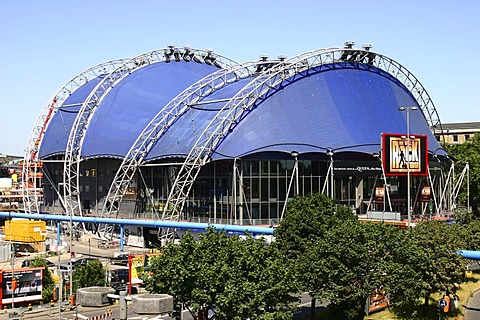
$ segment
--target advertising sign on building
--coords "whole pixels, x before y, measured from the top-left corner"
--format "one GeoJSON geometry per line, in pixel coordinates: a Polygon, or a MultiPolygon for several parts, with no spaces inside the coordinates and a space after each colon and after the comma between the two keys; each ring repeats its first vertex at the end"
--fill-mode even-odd
{"type": "Polygon", "coordinates": [[[430,202],[431,190],[430,186],[423,186],[421,192],[419,199],[419,201],[424,202],[430,202]]]}
{"type": "Polygon", "coordinates": [[[413,176],[426,176],[428,173],[428,153],[427,135],[412,135],[407,139],[406,135],[396,134],[382,134],[382,163],[384,167],[385,176],[405,176],[409,174],[413,176]]]}
{"type": "Polygon", "coordinates": [[[375,200],[378,201],[383,201],[384,199],[385,193],[385,189],[382,187],[376,187],[375,190],[375,200]]]}

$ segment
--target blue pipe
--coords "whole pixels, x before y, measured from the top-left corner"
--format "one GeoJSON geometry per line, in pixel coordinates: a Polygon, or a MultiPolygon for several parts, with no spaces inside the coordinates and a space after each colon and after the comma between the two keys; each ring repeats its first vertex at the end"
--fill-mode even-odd
{"type": "MultiPolygon", "coordinates": [[[[218,224],[198,223],[175,221],[151,220],[127,219],[93,217],[73,216],[72,221],[77,222],[81,222],[103,224],[125,225],[151,227],[156,228],[170,228],[186,230],[193,229],[199,229],[205,231],[207,228],[212,227],[217,230],[224,230],[228,232],[236,232],[243,233],[247,232],[254,234],[273,235],[274,232],[274,228],[266,227],[218,224]]],[[[0,212],[0,217],[7,218],[17,218],[59,221],[70,221],[70,216],[64,215],[59,215],[44,213],[29,213],[7,212],[0,212]]]]}
{"type": "Polygon", "coordinates": [[[480,251],[462,250],[461,250],[456,253],[460,255],[464,258],[475,260],[480,260],[480,251]]]}

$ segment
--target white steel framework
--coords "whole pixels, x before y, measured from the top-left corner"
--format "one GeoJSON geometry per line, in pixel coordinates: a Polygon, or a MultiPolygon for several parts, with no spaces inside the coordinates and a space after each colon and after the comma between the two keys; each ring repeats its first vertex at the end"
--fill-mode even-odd
{"type": "MultiPolygon", "coordinates": [[[[281,89],[283,85],[298,80],[302,73],[319,66],[345,62],[358,62],[372,65],[391,74],[410,90],[427,118],[431,127],[435,128],[440,125],[438,115],[428,94],[419,81],[409,71],[394,60],[373,52],[368,49],[361,50],[349,47],[345,48],[323,49],[305,53],[274,65],[273,67],[264,70],[262,74],[254,79],[232,98],[217,114],[215,118],[211,121],[193,147],[179,171],[166,203],[162,217],[166,219],[179,219],[192,186],[201,168],[210,161],[210,157],[212,153],[226,136],[231,132],[239,120],[254,108],[257,103],[267,96],[281,89]]],[[[174,239],[172,232],[165,232],[159,235],[162,244],[174,239]]]]}
{"type": "MultiPolygon", "coordinates": [[[[228,69],[222,69],[214,73],[207,76],[191,86],[178,95],[159,111],[142,132],[127,153],[122,162],[115,176],[108,193],[102,211],[102,216],[109,217],[116,216],[121,202],[129,184],[133,180],[135,173],[145,158],[161,136],[170,128],[172,124],[190,108],[200,103],[199,101],[206,96],[230,83],[249,77],[253,75],[257,66],[261,62],[249,62],[241,65],[234,66],[228,69]]],[[[165,218],[170,219],[173,217],[166,217],[165,218]]]]}
{"type": "MultiPolygon", "coordinates": [[[[57,91],[49,101],[43,108],[39,116],[36,121],[30,136],[23,161],[22,170],[23,183],[22,187],[23,203],[25,212],[40,212],[39,205],[39,200],[35,189],[37,185],[37,168],[42,165],[38,158],[38,152],[46,129],[50,121],[56,112],[61,108],[63,103],[73,92],[86,83],[102,75],[108,74],[126,61],[125,59],[119,59],[102,63],[87,69],[77,75],[67,82],[61,89],[57,91]]],[[[68,135],[67,131],[65,134],[68,135]]]]}
{"type": "Polygon", "coordinates": [[[95,87],[82,105],[73,125],[70,134],[67,144],[64,165],[64,193],[66,201],[66,212],[70,215],[81,215],[81,208],[79,188],[79,173],[81,160],[81,152],[83,140],[91,118],[103,98],[109,92],[120,82],[126,77],[137,70],[153,63],[165,61],[166,62],[183,60],[188,61],[203,62],[221,68],[229,67],[235,65],[235,62],[222,56],[215,54],[209,50],[202,50],[186,48],[179,49],[172,46],[167,48],[148,52],[127,60],[109,74],[95,87]]]}

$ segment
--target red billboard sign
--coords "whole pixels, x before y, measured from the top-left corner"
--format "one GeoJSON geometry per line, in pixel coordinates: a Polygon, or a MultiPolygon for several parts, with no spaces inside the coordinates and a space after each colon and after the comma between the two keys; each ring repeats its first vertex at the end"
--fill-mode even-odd
{"type": "Polygon", "coordinates": [[[428,150],[427,135],[412,135],[407,139],[406,135],[396,134],[382,134],[382,163],[384,170],[386,176],[405,176],[409,174],[415,176],[426,176],[428,173],[428,150]]]}

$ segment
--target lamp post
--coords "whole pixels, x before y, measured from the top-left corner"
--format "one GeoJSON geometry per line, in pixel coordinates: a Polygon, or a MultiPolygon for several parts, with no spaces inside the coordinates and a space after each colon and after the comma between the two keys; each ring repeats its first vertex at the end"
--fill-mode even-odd
{"type": "Polygon", "coordinates": [[[407,216],[408,218],[407,223],[407,227],[410,228],[411,224],[411,215],[410,192],[410,139],[410,111],[413,110],[418,110],[418,106],[411,106],[409,107],[400,107],[397,109],[401,112],[405,111],[406,113],[406,118],[407,134],[406,138],[407,144],[407,150],[406,161],[405,161],[407,165],[407,216]]]}
{"type": "MultiPolygon", "coordinates": [[[[14,292],[16,288],[17,284],[15,278],[14,270],[15,266],[15,247],[11,241],[11,252],[12,250],[11,259],[11,266],[12,270],[11,274],[12,278],[11,279],[11,283],[10,287],[12,292],[12,310],[13,310],[15,306],[14,301],[14,292]],[[15,281],[15,285],[14,283],[15,281]]],[[[10,231],[12,227],[10,224],[10,231]]]]}
{"type": "MultiPolygon", "coordinates": [[[[69,230],[69,252],[70,256],[69,267],[69,298],[72,297],[73,293],[73,271],[72,256],[73,236],[73,210],[70,211],[69,230]]],[[[77,192],[72,192],[71,195],[70,201],[72,202],[73,201],[73,197],[78,197],[79,193],[77,192]]]]}

